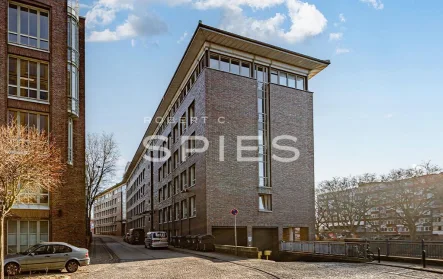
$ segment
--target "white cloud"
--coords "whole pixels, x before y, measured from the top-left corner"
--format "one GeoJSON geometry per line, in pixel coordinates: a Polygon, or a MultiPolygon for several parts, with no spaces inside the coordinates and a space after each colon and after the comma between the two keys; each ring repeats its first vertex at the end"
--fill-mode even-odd
{"type": "Polygon", "coordinates": [[[135,39],[131,39],[131,46],[134,47],[135,47],[136,43],[135,39]]]}
{"type": "Polygon", "coordinates": [[[196,0],[194,4],[197,9],[227,8],[231,10],[242,11],[241,6],[248,6],[254,9],[262,9],[270,7],[277,5],[283,4],[285,0],[196,0]]]}
{"type": "MultiPolygon", "coordinates": [[[[277,13],[273,16],[267,19],[258,19],[244,15],[241,9],[225,9],[220,28],[242,35],[261,40],[270,40],[283,39],[290,43],[295,43],[300,42],[309,37],[315,36],[323,32],[327,24],[327,20],[319,10],[313,5],[297,0],[286,0],[286,6],[288,10],[288,15],[277,13]],[[288,18],[290,21],[290,27],[288,31],[284,29],[283,25],[288,18]]],[[[270,1],[265,1],[260,6],[270,5],[270,1]]],[[[258,2],[262,2],[258,0],[254,7],[258,7],[258,2]]],[[[273,1],[276,3],[281,3],[281,1],[273,1]]],[[[239,2],[247,2],[246,0],[239,2]]]]}
{"type": "Polygon", "coordinates": [[[164,33],[167,31],[167,26],[164,22],[154,15],[146,12],[143,16],[129,15],[126,21],[122,24],[116,27],[115,31],[111,31],[110,29],[106,29],[102,31],[92,31],[90,35],[87,40],[91,42],[96,42],[115,41],[135,38],[139,36],[143,37],[147,37],[164,33]]]}
{"type": "Polygon", "coordinates": [[[350,49],[344,48],[336,48],[336,54],[339,54],[337,55],[342,54],[349,53],[350,51],[350,49]]]}
{"type": "Polygon", "coordinates": [[[179,44],[180,44],[187,38],[188,34],[188,32],[184,32],[184,33],[179,39],[177,42],[179,44]]]}
{"type": "Polygon", "coordinates": [[[384,7],[384,5],[381,0],[360,0],[360,2],[367,3],[368,5],[372,5],[372,7],[378,10],[382,10],[384,7]]]}
{"type": "Polygon", "coordinates": [[[346,19],[343,13],[340,13],[339,16],[340,22],[344,22],[342,23],[346,22],[346,19]]]}
{"type": "Polygon", "coordinates": [[[334,40],[341,40],[343,36],[343,33],[330,33],[329,36],[329,40],[333,41],[334,40]]]}

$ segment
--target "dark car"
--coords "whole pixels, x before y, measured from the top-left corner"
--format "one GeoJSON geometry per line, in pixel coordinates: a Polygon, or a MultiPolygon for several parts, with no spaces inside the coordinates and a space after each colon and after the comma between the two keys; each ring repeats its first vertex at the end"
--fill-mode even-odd
{"type": "Polygon", "coordinates": [[[140,244],[144,244],[144,238],[145,234],[144,229],[130,229],[129,232],[129,236],[128,243],[133,244],[131,245],[140,244]]]}
{"type": "Polygon", "coordinates": [[[126,233],[123,237],[123,241],[126,242],[130,241],[129,240],[129,235],[130,237],[129,233],[126,233]]]}

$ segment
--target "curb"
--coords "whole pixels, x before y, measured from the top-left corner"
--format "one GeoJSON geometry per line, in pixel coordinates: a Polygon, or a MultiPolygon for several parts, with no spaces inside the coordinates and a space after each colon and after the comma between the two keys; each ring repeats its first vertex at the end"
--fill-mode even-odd
{"type": "Polygon", "coordinates": [[[380,263],[375,262],[370,262],[366,264],[379,265],[393,267],[408,269],[418,271],[423,271],[438,274],[443,274],[443,270],[440,271],[440,270],[431,269],[418,267],[408,266],[404,266],[392,264],[380,263]]]}

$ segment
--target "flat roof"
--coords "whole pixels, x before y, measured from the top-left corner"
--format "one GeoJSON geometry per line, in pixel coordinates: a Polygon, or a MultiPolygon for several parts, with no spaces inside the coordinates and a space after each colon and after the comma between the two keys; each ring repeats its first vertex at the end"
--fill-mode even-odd
{"type": "Polygon", "coordinates": [[[105,190],[104,190],[98,194],[97,193],[96,199],[120,187],[121,185],[122,187],[125,183],[123,181],[119,183],[105,190]]]}
{"type": "MultiPolygon", "coordinates": [[[[330,60],[323,60],[302,54],[242,36],[206,25],[199,23],[182,58],[152,119],[163,116],[178,90],[191,66],[196,59],[201,49],[206,42],[212,43],[229,48],[238,50],[266,58],[303,68],[309,71],[308,79],[313,77],[324,69],[330,64],[330,60]]],[[[127,181],[130,175],[138,162],[140,157],[144,154],[145,148],[143,144],[143,139],[151,135],[153,135],[158,125],[155,121],[151,121],[142,139],[134,156],[123,177],[123,181],[127,181]]]]}

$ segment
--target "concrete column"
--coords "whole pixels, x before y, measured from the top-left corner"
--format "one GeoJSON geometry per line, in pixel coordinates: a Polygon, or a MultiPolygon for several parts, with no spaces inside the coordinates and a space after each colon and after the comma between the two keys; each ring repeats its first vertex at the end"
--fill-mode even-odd
{"type": "Polygon", "coordinates": [[[247,226],[247,243],[248,247],[252,247],[253,245],[252,226],[247,226]]]}

